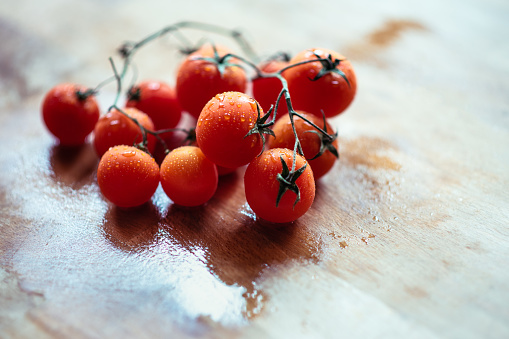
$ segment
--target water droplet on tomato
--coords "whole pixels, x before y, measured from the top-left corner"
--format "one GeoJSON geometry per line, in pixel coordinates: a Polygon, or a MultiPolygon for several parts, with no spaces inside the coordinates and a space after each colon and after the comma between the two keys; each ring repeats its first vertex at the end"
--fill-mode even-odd
{"type": "Polygon", "coordinates": [[[220,102],[218,105],[219,108],[223,108],[224,107],[224,103],[220,102]]]}
{"type": "Polygon", "coordinates": [[[132,157],[136,155],[136,151],[134,150],[127,150],[121,153],[121,155],[125,157],[132,157]]]}

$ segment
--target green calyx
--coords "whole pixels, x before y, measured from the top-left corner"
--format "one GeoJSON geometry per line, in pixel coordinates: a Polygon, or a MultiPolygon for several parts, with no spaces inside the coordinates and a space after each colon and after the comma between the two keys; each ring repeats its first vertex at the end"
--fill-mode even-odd
{"type": "Polygon", "coordinates": [[[300,192],[299,188],[296,183],[296,181],[305,170],[307,166],[307,163],[299,169],[290,171],[289,168],[281,155],[280,158],[282,165],[282,173],[277,174],[277,179],[280,184],[278,193],[276,201],[276,207],[278,207],[280,201],[283,195],[289,190],[295,193],[297,197],[294,202],[293,207],[300,201],[300,192]]]}
{"type": "Polygon", "coordinates": [[[225,72],[228,67],[238,67],[242,68],[242,65],[235,63],[234,63],[227,61],[233,57],[231,54],[225,54],[224,56],[220,56],[215,45],[213,45],[214,56],[212,57],[199,57],[194,60],[203,60],[211,63],[215,65],[217,68],[222,78],[225,72]]]}
{"type": "Polygon", "coordinates": [[[321,68],[319,72],[314,78],[310,79],[312,81],[316,81],[325,75],[329,73],[335,73],[341,76],[345,80],[349,87],[351,87],[350,83],[344,72],[338,68],[338,67],[343,60],[339,59],[334,59],[330,53],[326,58],[322,58],[315,53],[314,54],[319,60],[323,67],[321,68]]]}
{"type": "Polygon", "coordinates": [[[89,97],[96,94],[96,91],[93,89],[88,89],[85,91],[77,90],[75,93],[79,101],[84,101],[89,97]]]}
{"type": "Polygon", "coordinates": [[[261,116],[260,109],[259,105],[257,103],[257,111],[258,115],[254,127],[243,137],[245,138],[249,136],[254,134],[258,134],[262,141],[262,149],[259,155],[262,153],[265,148],[266,139],[265,134],[271,135],[271,136],[275,137],[275,133],[269,128],[275,123],[272,121],[266,122],[271,114],[272,114],[273,108],[269,109],[269,110],[265,115],[261,116]]]}
{"type": "Polygon", "coordinates": [[[130,101],[140,101],[141,97],[141,89],[137,86],[132,86],[128,91],[127,96],[127,100],[130,101]]]}
{"type": "Polygon", "coordinates": [[[337,139],[338,133],[332,134],[328,134],[326,120],[325,115],[323,115],[323,128],[322,128],[325,133],[315,130],[311,131],[307,131],[304,133],[315,133],[319,137],[320,141],[320,149],[318,153],[314,157],[308,160],[313,160],[321,156],[327,150],[333,154],[337,158],[339,158],[339,154],[333,143],[337,139]]]}

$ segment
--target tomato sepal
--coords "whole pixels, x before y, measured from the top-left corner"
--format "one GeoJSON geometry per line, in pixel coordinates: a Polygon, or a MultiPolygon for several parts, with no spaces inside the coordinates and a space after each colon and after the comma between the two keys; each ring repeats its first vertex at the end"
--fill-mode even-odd
{"type": "Polygon", "coordinates": [[[221,57],[220,57],[216,47],[215,45],[212,45],[214,56],[212,57],[197,57],[193,60],[203,60],[211,63],[215,65],[217,68],[222,79],[225,72],[228,67],[238,67],[243,69],[242,65],[235,63],[228,62],[228,59],[235,57],[235,56],[229,53],[226,54],[221,57]]]}
{"type": "Polygon", "coordinates": [[[272,113],[274,107],[271,107],[267,113],[261,116],[260,111],[260,107],[257,103],[257,112],[258,116],[254,126],[244,137],[244,139],[249,136],[255,134],[259,134],[262,141],[262,148],[258,156],[262,154],[265,148],[266,141],[265,134],[272,136],[275,138],[276,136],[272,129],[269,128],[274,124],[273,120],[267,123],[266,122],[272,113]]]}
{"type": "Polygon", "coordinates": [[[290,171],[288,166],[281,155],[280,158],[282,165],[282,172],[277,174],[277,179],[280,184],[278,193],[276,201],[276,207],[278,207],[280,201],[283,195],[289,190],[296,194],[296,200],[294,201],[293,208],[300,200],[300,192],[299,188],[296,183],[297,180],[300,176],[305,170],[307,166],[307,162],[301,167],[299,169],[290,171]]]}
{"type": "MultiPolygon", "coordinates": [[[[337,131],[333,135],[328,134],[327,128],[327,124],[325,115],[323,113],[323,132],[315,130],[311,131],[306,131],[303,133],[314,133],[319,137],[320,141],[320,148],[318,153],[312,158],[307,160],[313,160],[321,156],[325,151],[329,151],[339,160],[339,154],[336,148],[332,143],[337,139],[338,135],[337,131]]],[[[300,118],[304,118],[297,114],[300,118]]]]}
{"type": "Polygon", "coordinates": [[[313,53],[319,60],[323,67],[314,78],[308,78],[312,81],[316,81],[318,80],[327,74],[331,73],[335,73],[341,76],[346,82],[351,89],[351,85],[345,73],[341,69],[337,68],[342,60],[343,59],[335,59],[335,61],[330,53],[325,59],[320,57],[319,55],[313,52],[313,53]]]}
{"type": "Polygon", "coordinates": [[[93,89],[89,88],[88,90],[82,91],[81,89],[77,89],[75,93],[76,96],[79,101],[82,102],[86,100],[89,97],[97,94],[97,91],[93,89]]]}

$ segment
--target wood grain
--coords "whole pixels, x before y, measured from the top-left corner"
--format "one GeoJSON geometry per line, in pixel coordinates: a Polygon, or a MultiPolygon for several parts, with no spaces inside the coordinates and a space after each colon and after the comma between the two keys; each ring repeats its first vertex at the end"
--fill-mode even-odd
{"type": "MultiPolygon", "coordinates": [[[[269,338],[504,338],[509,336],[509,245],[509,120],[507,47],[502,46],[509,7],[503,3],[473,1],[460,4],[431,1],[413,6],[368,2],[327,2],[331,10],[311,18],[317,9],[303,2],[293,10],[292,18],[307,18],[305,26],[258,5],[250,8],[242,2],[214,15],[206,3],[181,4],[178,12],[163,2],[43,2],[20,0],[17,5],[0,3],[0,76],[1,100],[0,131],[0,338],[152,338],[156,337],[269,338]],[[114,207],[101,196],[94,177],[98,160],[90,144],[71,149],[58,146],[41,123],[39,107],[43,93],[59,81],[76,81],[92,85],[110,75],[107,59],[124,39],[137,39],[165,25],[182,20],[181,14],[193,12],[196,20],[216,21],[231,27],[243,26],[256,40],[257,49],[267,54],[282,46],[296,52],[315,44],[336,49],[351,59],[359,80],[359,93],[350,109],[331,123],[339,130],[341,159],[317,185],[317,195],[310,212],[295,222],[279,229],[257,218],[244,200],[243,169],[220,179],[218,192],[208,204],[194,209],[175,206],[159,188],[151,202],[130,211],[114,207]],[[345,12],[339,30],[336,14],[345,12]]],[[[153,54],[140,55],[141,77],[160,75],[170,79],[176,67],[171,41],[154,45],[153,54]]],[[[114,88],[107,88],[100,98],[103,109],[112,101],[114,88]]]]}

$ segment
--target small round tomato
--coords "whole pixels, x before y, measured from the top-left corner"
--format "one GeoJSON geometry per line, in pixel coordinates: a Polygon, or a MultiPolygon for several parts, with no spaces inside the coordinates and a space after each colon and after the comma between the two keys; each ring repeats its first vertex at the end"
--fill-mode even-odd
{"type": "Polygon", "coordinates": [[[134,107],[147,114],[151,119],[156,130],[168,129],[175,128],[181,119],[182,109],[177,98],[176,91],[171,86],[164,82],[152,80],[146,80],[134,86],[129,90],[128,99],[126,103],[126,107],[134,107]]]}
{"type": "MultiPolygon", "coordinates": [[[[293,151],[282,148],[275,148],[263,152],[261,156],[255,158],[248,166],[245,173],[244,180],[246,200],[253,211],[257,216],[270,222],[279,223],[286,223],[291,222],[297,219],[307,212],[314,200],[315,194],[315,183],[312,170],[310,166],[306,166],[303,172],[298,176],[296,180],[287,177],[283,170],[282,158],[286,165],[286,168],[291,170],[293,158],[293,151]],[[278,194],[281,186],[281,182],[278,178],[278,174],[283,174],[286,180],[292,182],[293,180],[294,189],[297,188],[300,195],[300,200],[296,203],[297,194],[291,189],[285,191],[281,197],[279,203],[277,203],[278,194]]],[[[296,156],[296,171],[304,167],[307,163],[305,159],[299,155],[296,156]]]]}
{"type": "Polygon", "coordinates": [[[161,186],[170,199],[176,204],[184,206],[198,206],[207,202],[215,194],[218,184],[218,174],[216,165],[206,158],[202,151],[197,146],[182,146],[171,151],[162,162],[160,171],[161,181],[161,186]]]}
{"type": "MultiPolygon", "coordinates": [[[[94,147],[98,155],[101,156],[111,147],[118,145],[133,145],[143,141],[141,129],[135,122],[117,110],[113,109],[105,115],[100,118],[95,127],[94,132],[94,147]]],[[[137,120],[145,129],[154,131],[154,126],[148,115],[135,108],[126,108],[122,111],[128,115],[128,116],[137,120]]],[[[147,134],[147,148],[149,152],[153,153],[156,143],[155,135],[147,134]]]]}
{"type": "MultiPolygon", "coordinates": [[[[252,84],[252,92],[254,97],[265,111],[269,110],[271,106],[275,107],[277,99],[283,87],[281,82],[278,78],[270,77],[264,78],[262,77],[253,79],[252,84]]],[[[288,61],[280,60],[269,60],[260,66],[261,71],[268,74],[277,72],[288,65],[288,61]]],[[[289,111],[288,110],[284,96],[280,98],[280,102],[277,108],[277,118],[282,116],[289,111]]]]}
{"type": "MultiPolygon", "coordinates": [[[[324,137],[320,138],[321,133],[316,130],[313,126],[297,116],[294,116],[294,123],[298,138],[299,138],[304,156],[308,161],[313,171],[315,180],[317,180],[329,171],[334,164],[337,158],[335,154],[330,151],[330,147],[333,146],[337,153],[338,143],[333,130],[328,121],[326,124],[326,130],[329,135],[333,136],[333,140],[324,137]],[[323,146],[324,151],[321,155],[313,159],[321,150],[323,146]],[[318,132],[318,134],[312,131],[318,132]]],[[[267,143],[268,148],[287,148],[293,150],[295,142],[295,138],[290,120],[290,116],[287,114],[277,121],[273,126],[273,130],[276,136],[275,138],[270,138],[267,143]]],[[[311,114],[299,111],[298,113],[324,130],[323,119],[311,114]]]]}
{"type": "Polygon", "coordinates": [[[227,92],[218,94],[209,101],[203,109],[197,121],[196,136],[198,144],[205,156],[217,165],[230,168],[236,168],[248,163],[262,151],[263,143],[260,135],[256,133],[246,136],[255,126],[258,118],[258,107],[262,116],[263,112],[254,99],[243,93],[237,92],[227,92]]]}
{"type": "Polygon", "coordinates": [[[284,76],[287,80],[293,108],[296,110],[302,110],[316,115],[322,117],[322,109],[326,117],[333,117],[343,112],[352,102],[356,93],[357,84],[356,75],[350,62],[343,56],[336,52],[326,49],[313,48],[299,53],[290,60],[290,64],[295,64],[300,62],[322,58],[328,60],[312,62],[289,68],[284,72],[284,76]]]}
{"type": "Polygon", "coordinates": [[[99,118],[99,107],[93,94],[87,92],[87,88],[83,86],[74,84],[64,83],[54,87],[48,92],[43,100],[42,107],[42,114],[44,122],[49,131],[58,139],[61,145],[68,146],[80,145],[84,143],[86,138],[92,131],[99,118]]]}
{"type": "Polygon", "coordinates": [[[186,57],[177,72],[176,86],[177,96],[182,108],[197,118],[205,105],[209,100],[217,94],[228,91],[233,91],[246,92],[247,82],[245,71],[241,66],[233,66],[229,64],[238,64],[238,59],[230,57],[222,59],[230,51],[221,47],[217,47],[217,55],[215,55],[214,50],[211,45],[205,45],[197,51],[186,57]]]}
{"type": "Polygon", "coordinates": [[[114,204],[120,207],[133,207],[138,206],[148,201],[156,191],[159,183],[159,168],[154,159],[146,153],[132,146],[119,145],[111,148],[103,155],[99,163],[97,173],[97,179],[100,190],[105,197],[114,204]]]}

